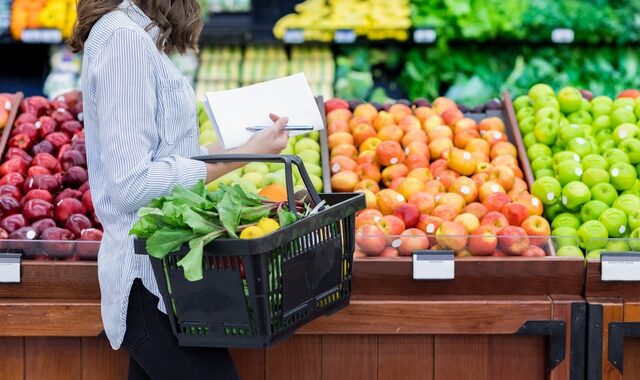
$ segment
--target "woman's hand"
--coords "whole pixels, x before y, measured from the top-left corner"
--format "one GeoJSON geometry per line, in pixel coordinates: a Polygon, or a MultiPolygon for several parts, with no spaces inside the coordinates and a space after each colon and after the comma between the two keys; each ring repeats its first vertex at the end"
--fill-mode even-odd
{"type": "Polygon", "coordinates": [[[274,124],[274,125],[254,134],[249,141],[239,148],[243,153],[262,154],[278,154],[286,147],[288,139],[288,132],[284,130],[289,120],[287,117],[280,117],[274,114],[269,115],[274,124]]]}

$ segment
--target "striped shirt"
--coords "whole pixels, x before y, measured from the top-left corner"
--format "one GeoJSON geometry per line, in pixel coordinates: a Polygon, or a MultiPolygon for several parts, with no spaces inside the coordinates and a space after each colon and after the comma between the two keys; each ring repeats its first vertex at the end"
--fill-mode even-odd
{"type": "MultiPolygon", "coordinates": [[[[170,194],[174,185],[193,186],[198,180],[206,179],[206,164],[188,158],[199,154],[197,113],[195,105],[195,96],[189,83],[167,56],[155,47],[159,28],[145,29],[152,21],[130,0],[123,0],[118,9],[103,16],[93,27],[85,45],[82,72],[82,87],[84,103],[84,116],[89,179],[96,211],[105,229],[98,258],[99,281],[101,290],[102,317],[105,331],[114,349],[119,349],[125,333],[128,299],[131,286],[135,278],[140,278],[147,289],[159,297],[159,293],[148,256],[134,255],[133,240],[127,233],[137,220],[136,212],[156,197],[170,194]]],[[[166,310],[161,299],[158,306],[161,311],[166,310]]]]}

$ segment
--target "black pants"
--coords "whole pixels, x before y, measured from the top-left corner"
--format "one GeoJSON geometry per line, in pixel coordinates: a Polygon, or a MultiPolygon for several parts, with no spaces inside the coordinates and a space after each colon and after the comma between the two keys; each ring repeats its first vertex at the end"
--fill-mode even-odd
{"type": "Polygon", "coordinates": [[[195,380],[206,379],[235,380],[239,379],[235,367],[227,349],[219,348],[202,348],[180,347],[171,327],[167,316],[157,309],[158,299],[144,287],[140,279],[136,279],[131,289],[127,317],[127,328],[122,347],[130,353],[129,380],[147,379],[158,380],[195,380]]]}

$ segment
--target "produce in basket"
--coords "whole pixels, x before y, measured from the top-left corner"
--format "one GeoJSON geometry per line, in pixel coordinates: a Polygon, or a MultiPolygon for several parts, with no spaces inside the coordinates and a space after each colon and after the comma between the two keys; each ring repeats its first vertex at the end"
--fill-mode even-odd
{"type": "Polygon", "coordinates": [[[333,99],[327,102],[327,127],[330,152],[333,191],[362,192],[366,195],[368,209],[357,214],[356,242],[360,255],[375,256],[411,255],[411,247],[455,250],[458,255],[484,256],[494,254],[497,246],[510,255],[540,255],[540,250],[529,249],[529,240],[535,246],[545,247],[550,230],[544,219],[535,221],[536,228],[524,228],[535,224],[529,218],[541,216],[543,209],[541,200],[530,194],[518,164],[516,147],[508,141],[503,120],[497,117],[486,117],[478,122],[464,115],[452,100],[440,97],[431,104],[423,100],[410,106],[403,102],[388,105],[379,111],[373,104],[365,103],[350,108],[348,102],[333,99]],[[380,245],[381,237],[385,237],[386,245],[380,245]],[[533,233],[537,238],[527,239],[533,233]]]}
{"type": "MultiPolygon", "coordinates": [[[[594,96],[589,93],[567,86],[556,93],[547,84],[535,84],[527,94],[518,97],[513,101],[519,125],[535,177],[532,191],[547,205],[545,216],[554,224],[553,236],[579,236],[572,241],[563,241],[564,246],[578,246],[586,251],[588,258],[598,258],[602,250],[629,250],[636,242],[613,241],[608,238],[637,239],[640,234],[637,215],[640,206],[640,181],[637,176],[640,169],[640,129],[637,124],[640,119],[640,99],[636,90],[623,91],[616,100],[605,96],[594,96]]],[[[559,250],[558,255],[575,255],[576,249],[559,250]]]]}
{"type": "Polygon", "coordinates": [[[201,180],[191,190],[181,186],[175,186],[171,196],[154,199],[148,206],[139,210],[138,215],[141,219],[131,228],[130,233],[140,239],[146,239],[146,248],[149,255],[160,259],[172,252],[178,251],[183,245],[188,243],[190,249],[187,255],[177,263],[184,269],[186,280],[195,281],[202,279],[202,266],[203,248],[215,239],[223,237],[236,238],[259,238],[280,228],[295,222],[298,218],[307,216],[314,211],[308,204],[301,200],[296,201],[296,213],[290,211],[287,202],[270,201],[258,195],[244,191],[240,185],[227,186],[223,183],[219,184],[219,190],[209,192],[201,180]]]}

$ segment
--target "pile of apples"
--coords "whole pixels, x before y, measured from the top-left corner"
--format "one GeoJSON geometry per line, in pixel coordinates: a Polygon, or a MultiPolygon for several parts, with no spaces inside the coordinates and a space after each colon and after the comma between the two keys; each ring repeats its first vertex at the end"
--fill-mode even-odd
{"type": "Polygon", "coordinates": [[[546,216],[552,223],[554,240],[558,246],[558,256],[583,256],[581,248],[587,252],[587,258],[599,258],[602,250],[613,251],[640,250],[640,181],[637,176],[640,169],[640,91],[634,90],[623,91],[616,99],[600,96],[594,97],[590,92],[570,87],[566,87],[556,92],[547,84],[535,84],[528,93],[513,100],[519,126],[535,178],[531,191],[544,202],[546,216]]]}
{"type": "MultiPolygon", "coordinates": [[[[102,240],[101,225],[94,211],[86,166],[86,155],[82,117],[82,105],[78,97],[64,97],[51,101],[43,97],[36,96],[25,98],[20,105],[20,113],[14,123],[0,169],[0,239],[33,240],[102,240]]],[[[73,245],[64,245],[64,249],[73,249],[73,245]]]]}
{"type": "Polygon", "coordinates": [[[453,249],[458,256],[500,256],[511,255],[544,256],[550,230],[548,222],[542,217],[543,203],[530,193],[517,162],[517,149],[508,141],[503,121],[496,117],[488,117],[478,122],[464,115],[452,100],[440,96],[431,104],[425,101],[413,106],[400,102],[378,111],[373,105],[365,103],[350,109],[348,103],[340,98],[326,102],[328,142],[330,153],[331,184],[334,191],[365,193],[367,208],[358,213],[356,219],[356,254],[360,256],[410,256],[414,250],[435,249],[453,249]]]}

